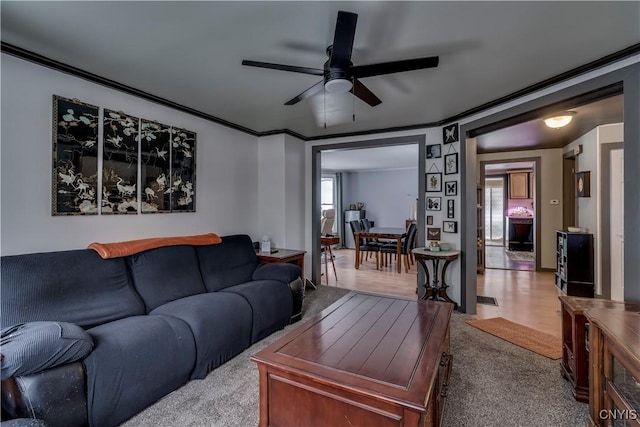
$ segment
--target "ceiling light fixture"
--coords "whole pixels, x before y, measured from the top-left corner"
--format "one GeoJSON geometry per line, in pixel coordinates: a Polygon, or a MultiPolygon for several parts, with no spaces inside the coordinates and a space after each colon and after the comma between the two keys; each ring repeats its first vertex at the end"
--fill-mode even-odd
{"type": "Polygon", "coordinates": [[[573,111],[567,111],[567,112],[551,117],[545,118],[544,121],[548,127],[556,129],[561,128],[567,125],[571,122],[573,118],[577,113],[573,111]]]}
{"type": "Polygon", "coordinates": [[[342,78],[335,78],[337,79],[328,80],[325,84],[325,88],[327,92],[332,93],[345,93],[350,91],[352,87],[352,83],[350,80],[342,78]]]}

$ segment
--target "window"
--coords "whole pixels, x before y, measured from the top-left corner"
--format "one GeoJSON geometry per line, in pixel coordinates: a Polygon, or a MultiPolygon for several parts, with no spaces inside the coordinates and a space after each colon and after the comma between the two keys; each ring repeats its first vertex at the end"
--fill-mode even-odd
{"type": "Polygon", "coordinates": [[[335,202],[334,204],[335,196],[335,177],[322,177],[321,182],[321,210],[330,209],[335,209],[335,202]]]}
{"type": "Polygon", "coordinates": [[[487,245],[491,245],[504,246],[504,183],[505,181],[503,177],[492,177],[485,179],[485,199],[484,203],[485,209],[485,239],[487,245]]]}

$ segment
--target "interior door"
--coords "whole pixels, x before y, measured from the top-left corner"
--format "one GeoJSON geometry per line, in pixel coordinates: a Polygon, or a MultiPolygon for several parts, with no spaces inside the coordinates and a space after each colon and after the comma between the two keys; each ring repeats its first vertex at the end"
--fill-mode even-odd
{"type": "Polygon", "coordinates": [[[610,171],[611,175],[610,184],[610,237],[611,299],[617,301],[624,301],[624,217],[623,213],[624,209],[624,149],[616,149],[611,151],[610,156],[610,171]]]}

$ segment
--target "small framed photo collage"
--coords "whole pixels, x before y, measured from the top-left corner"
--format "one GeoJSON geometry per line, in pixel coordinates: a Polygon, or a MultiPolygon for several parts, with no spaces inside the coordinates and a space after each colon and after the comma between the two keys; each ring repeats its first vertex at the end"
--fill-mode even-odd
{"type": "Polygon", "coordinates": [[[459,172],[459,154],[456,149],[459,142],[458,122],[442,127],[442,142],[426,143],[426,160],[425,187],[426,196],[425,201],[427,231],[427,241],[439,241],[443,233],[458,233],[458,227],[456,217],[456,203],[455,199],[458,195],[458,180],[456,176],[459,172]]]}

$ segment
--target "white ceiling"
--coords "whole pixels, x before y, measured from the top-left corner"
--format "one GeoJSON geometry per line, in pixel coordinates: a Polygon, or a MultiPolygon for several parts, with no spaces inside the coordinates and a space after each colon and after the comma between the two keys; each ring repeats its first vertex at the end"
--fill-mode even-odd
{"type": "Polygon", "coordinates": [[[24,2],[2,1],[2,41],[258,132],[288,129],[307,137],[435,123],[613,53],[640,42],[640,2],[456,2],[145,2],[24,2]],[[290,107],[282,104],[320,80],[315,76],[241,66],[244,59],[320,68],[326,59],[324,51],[332,39],[338,9],[359,13],[352,61],[356,65],[434,55],[440,55],[439,68],[362,79],[384,103],[373,108],[347,94],[324,98],[321,93],[290,107]]]}

